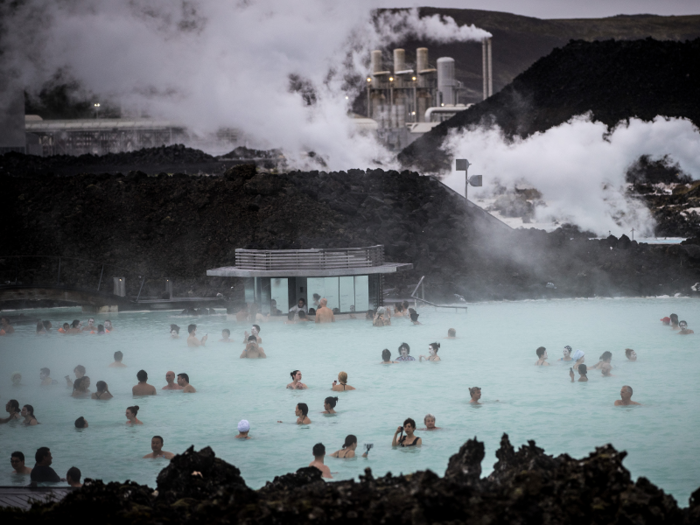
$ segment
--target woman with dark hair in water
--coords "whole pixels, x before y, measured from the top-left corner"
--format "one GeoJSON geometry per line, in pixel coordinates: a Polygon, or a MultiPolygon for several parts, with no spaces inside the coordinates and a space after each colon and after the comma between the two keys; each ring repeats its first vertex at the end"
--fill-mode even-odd
{"type": "Polygon", "coordinates": [[[297,424],[310,424],[311,420],[308,417],[308,405],[304,403],[298,403],[295,409],[295,414],[297,417],[297,424]]]}
{"type": "Polygon", "coordinates": [[[404,422],[403,426],[398,427],[393,437],[392,443],[392,447],[406,447],[421,446],[422,442],[421,438],[414,435],[416,427],[415,421],[411,418],[407,418],[404,422]],[[404,431],[407,435],[403,435],[404,431]],[[400,433],[401,436],[397,438],[400,433]]]}
{"type": "Polygon", "coordinates": [[[91,396],[92,399],[103,400],[107,400],[113,398],[113,395],[109,392],[107,383],[103,381],[98,381],[96,384],[97,392],[93,393],[91,396]]]}
{"type": "Polygon", "coordinates": [[[410,308],[409,309],[409,313],[412,325],[419,325],[423,324],[418,321],[419,314],[414,310],[415,309],[410,308]]]}
{"type": "Polygon", "coordinates": [[[400,345],[398,349],[400,356],[395,360],[398,362],[402,362],[415,361],[415,358],[409,355],[410,351],[410,346],[405,342],[400,345]]]}
{"type": "Polygon", "coordinates": [[[32,405],[24,405],[20,415],[24,417],[23,425],[28,426],[33,426],[39,424],[38,420],[34,415],[34,409],[32,405]]]}
{"type": "Polygon", "coordinates": [[[21,417],[20,412],[19,405],[18,401],[14,399],[10,399],[6,404],[5,408],[9,415],[9,417],[7,418],[0,419],[0,423],[7,423],[13,420],[19,420],[21,417]]]}
{"type": "MultiPolygon", "coordinates": [[[[356,436],[351,434],[346,436],[345,441],[341,449],[328,456],[338,458],[347,459],[355,457],[355,451],[357,447],[357,440],[356,436]]],[[[363,457],[367,457],[367,451],[361,456],[363,457]]]]}
{"type": "Polygon", "coordinates": [[[382,357],[383,361],[379,364],[392,364],[397,362],[391,360],[391,353],[388,349],[384,349],[382,352],[382,357]]]}
{"type": "Polygon", "coordinates": [[[425,360],[428,361],[437,362],[441,360],[437,353],[440,347],[439,343],[436,342],[429,345],[429,356],[427,357],[423,355],[419,356],[419,361],[425,360]]]}
{"type": "Polygon", "coordinates": [[[326,414],[336,414],[336,411],[334,409],[338,401],[338,397],[336,396],[334,397],[327,397],[324,401],[324,407],[325,411],[321,413],[326,414]]]}
{"type": "Polygon", "coordinates": [[[78,397],[76,398],[84,397],[88,397],[90,394],[88,389],[90,385],[90,378],[86,375],[75,380],[73,384],[73,388],[72,397],[78,397]]]}
{"type": "Polygon", "coordinates": [[[308,389],[307,385],[301,382],[302,374],[299,370],[295,370],[290,373],[290,375],[293,381],[286,386],[287,389],[308,389]]]}
{"type": "Polygon", "coordinates": [[[679,322],[678,315],[674,313],[673,313],[671,314],[670,315],[670,320],[671,328],[674,330],[679,330],[679,322]]]}
{"type": "Polygon", "coordinates": [[[126,425],[139,425],[144,424],[136,417],[140,406],[131,406],[126,409],[126,413],[125,413],[127,420],[126,425]]]}
{"type": "Polygon", "coordinates": [[[608,351],[606,351],[599,357],[599,362],[592,366],[587,369],[602,369],[607,364],[609,365],[611,361],[612,357],[612,353],[608,351]]]}

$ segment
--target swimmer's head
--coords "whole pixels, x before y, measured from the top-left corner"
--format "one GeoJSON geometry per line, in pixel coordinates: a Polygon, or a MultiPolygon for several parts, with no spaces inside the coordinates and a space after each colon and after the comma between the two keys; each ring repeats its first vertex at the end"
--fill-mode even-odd
{"type": "Polygon", "coordinates": [[[429,353],[432,355],[436,355],[440,347],[440,344],[436,342],[429,344],[429,353]]]}
{"type": "Polygon", "coordinates": [[[19,405],[18,401],[14,399],[10,399],[6,404],[6,410],[10,413],[19,413],[20,411],[19,405]]]}
{"type": "Polygon", "coordinates": [[[259,325],[255,324],[253,324],[251,330],[251,332],[255,335],[257,335],[260,331],[261,330],[259,325]]]}
{"type": "Polygon", "coordinates": [[[536,355],[541,359],[546,353],[546,348],[541,346],[542,347],[537,348],[536,351],[536,355]]]}
{"type": "Polygon", "coordinates": [[[40,378],[42,379],[46,378],[50,376],[50,369],[45,367],[40,369],[40,378]]]}
{"type": "Polygon", "coordinates": [[[600,360],[608,362],[612,359],[612,354],[610,351],[606,351],[600,356],[600,360]]]}
{"type": "Polygon", "coordinates": [[[391,357],[391,353],[388,349],[384,349],[382,352],[382,358],[384,362],[390,361],[391,357]]]}
{"type": "Polygon", "coordinates": [[[308,405],[305,403],[298,403],[297,406],[297,411],[298,411],[300,415],[305,416],[308,414],[308,405]]]}
{"type": "Polygon", "coordinates": [[[581,350],[578,350],[573,354],[572,359],[575,361],[579,361],[583,362],[584,360],[585,353],[581,350]]]}
{"type": "Polygon", "coordinates": [[[97,333],[99,334],[103,334],[105,333],[105,329],[104,325],[100,324],[97,327],[97,333]]]}
{"type": "Polygon", "coordinates": [[[299,370],[295,370],[291,372],[290,371],[290,375],[293,380],[301,380],[302,376],[302,375],[299,370]],[[298,379],[297,377],[298,374],[298,379]]]}
{"type": "Polygon", "coordinates": [[[427,414],[424,418],[424,425],[425,423],[428,428],[431,428],[435,426],[436,419],[434,415],[430,414],[427,414]]]}
{"type": "Polygon", "coordinates": [[[679,327],[683,329],[687,328],[687,322],[684,320],[683,320],[679,322],[679,327]]]}
{"type": "Polygon", "coordinates": [[[105,329],[109,330],[111,331],[113,327],[112,328],[112,324],[110,320],[105,320],[104,323],[105,329]]]}
{"type": "Polygon", "coordinates": [[[254,343],[252,344],[257,344],[257,337],[254,335],[252,335],[247,338],[248,344],[249,344],[254,343]]]}
{"type": "Polygon", "coordinates": [[[304,298],[300,298],[298,301],[298,305],[301,309],[302,308],[306,305],[306,302],[304,298]]]}
{"type": "Polygon", "coordinates": [[[72,466],[67,472],[66,477],[66,481],[69,483],[80,483],[81,476],[82,474],[80,470],[76,467],[72,466]]]}
{"type": "Polygon", "coordinates": [[[322,443],[318,443],[313,447],[312,452],[315,458],[326,456],[325,455],[326,450],[325,447],[322,443]]]}
{"type": "Polygon", "coordinates": [[[338,401],[338,396],[333,396],[335,397],[327,397],[324,401],[324,405],[326,405],[331,408],[335,408],[336,405],[338,401]]]}
{"type": "Polygon", "coordinates": [[[106,382],[101,380],[96,383],[96,387],[98,392],[104,392],[107,390],[108,386],[106,382]]]}
{"type": "Polygon", "coordinates": [[[80,326],[81,322],[81,321],[76,319],[76,320],[73,321],[71,325],[73,329],[74,328],[78,328],[80,326]]]}
{"type": "Polygon", "coordinates": [[[62,326],[64,330],[66,330],[70,328],[70,324],[66,322],[62,326]]]}
{"type": "Polygon", "coordinates": [[[572,352],[572,350],[571,346],[568,345],[564,347],[564,357],[570,357],[572,352]]]}
{"type": "Polygon", "coordinates": [[[30,415],[28,416],[34,417],[34,409],[32,405],[27,404],[23,406],[22,416],[23,414],[23,416],[30,415]]]}
{"type": "Polygon", "coordinates": [[[630,348],[626,349],[625,350],[625,354],[628,359],[629,360],[634,361],[637,359],[637,355],[635,351],[632,349],[628,349],[630,348]]]}
{"type": "Polygon", "coordinates": [[[456,331],[454,328],[450,328],[448,331],[448,336],[449,338],[453,338],[456,337],[456,331]]]}
{"type": "Polygon", "coordinates": [[[114,354],[114,360],[117,362],[121,362],[123,359],[123,352],[119,351],[116,351],[114,354]]]}
{"type": "Polygon", "coordinates": [[[82,417],[77,418],[74,423],[75,427],[80,429],[85,428],[88,426],[87,422],[84,417],[80,416],[82,417]]]}
{"type": "Polygon", "coordinates": [[[137,373],[137,378],[139,382],[146,382],[148,378],[148,375],[146,371],[144,370],[139,370],[137,373]]]}
{"type": "Polygon", "coordinates": [[[78,365],[74,368],[74,372],[76,376],[76,377],[80,377],[84,376],[86,372],[86,368],[82,365],[78,365]]]}
{"type": "Polygon", "coordinates": [[[471,387],[470,389],[469,387],[469,392],[472,399],[476,399],[478,400],[481,396],[481,387],[471,387]]]}
{"type": "Polygon", "coordinates": [[[340,383],[347,383],[348,378],[348,374],[346,372],[342,371],[338,374],[338,379],[340,383]]]}
{"type": "Polygon", "coordinates": [[[304,310],[299,310],[298,313],[298,317],[301,319],[306,319],[306,314],[304,310]]]}
{"type": "Polygon", "coordinates": [[[189,384],[189,377],[187,373],[179,373],[177,376],[177,381],[180,386],[184,386],[188,384],[189,384]]]}
{"type": "Polygon", "coordinates": [[[131,406],[126,408],[127,413],[131,413],[134,417],[138,415],[137,414],[139,410],[139,406],[131,406]]]}
{"type": "Polygon", "coordinates": [[[671,314],[670,315],[670,320],[672,325],[675,326],[679,324],[678,319],[678,315],[673,313],[671,314]]]}
{"type": "Polygon", "coordinates": [[[171,334],[174,335],[179,335],[180,328],[179,326],[175,324],[171,324],[170,326],[171,334]]]}
{"type": "Polygon", "coordinates": [[[95,321],[95,319],[93,318],[89,318],[88,320],[88,324],[89,326],[93,326],[95,321]]]}
{"type": "Polygon", "coordinates": [[[578,367],[579,374],[582,376],[586,376],[587,374],[587,366],[584,364],[580,364],[578,367]]]}
{"type": "Polygon", "coordinates": [[[248,421],[244,419],[238,422],[237,428],[240,434],[241,433],[246,433],[250,431],[250,425],[248,421]]]}
{"type": "Polygon", "coordinates": [[[410,347],[408,344],[404,342],[399,346],[398,350],[401,355],[404,356],[408,355],[410,352],[410,347]]]}
{"type": "Polygon", "coordinates": [[[418,320],[419,314],[413,309],[409,309],[409,314],[412,322],[417,322],[418,320]]]}
{"type": "Polygon", "coordinates": [[[222,332],[222,336],[226,337],[227,339],[230,335],[230,330],[228,329],[223,329],[222,332]]]}
{"type": "Polygon", "coordinates": [[[195,324],[191,324],[189,325],[188,326],[188,332],[189,334],[193,334],[196,330],[197,329],[197,325],[195,324]]]}
{"type": "Polygon", "coordinates": [[[630,397],[633,395],[633,391],[632,387],[628,385],[624,385],[621,390],[621,397],[630,397]]]}
{"type": "Polygon", "coordinates": [[[355,435],[350,434],[346,436],[345,441],[342,447],[344,449],[352,446],[352,445],[357,443],[357,439],[355,435]]]}
{"type": "Polygon", "coordinates": [[[327,306],[327,300],[326,298],[322,298],[319,302],[320,306],[325,307],[327,306]]]}
{"type": "Polygon", "coordinates": [[[408,418],[404,421],[403,426],[405,430],[407,426],[413,427],[411,428],[414,430],[416,429],[416,425],[415,421],[411,418],[408,418]]]}

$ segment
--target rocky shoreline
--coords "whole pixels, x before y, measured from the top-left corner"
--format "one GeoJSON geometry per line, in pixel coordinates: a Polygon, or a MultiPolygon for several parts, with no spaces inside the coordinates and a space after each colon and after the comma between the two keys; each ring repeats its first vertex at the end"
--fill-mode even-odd
{"type": "MultiPolygon", "coordinates": [[[[250,165],[233,166],[220,176],[198,176],[181,173],[150,175],[139,171],[122,174],[88,173],[66,177],[47,172],[26,174],[19,165],[2,175],[3,187],[0,204],[6,210],[4,255],[49,255],[101,261],[135,271],[127,280],[127,292],[136,296],[141,276],[145,278],[143,296],[161,296],[165,277],[175,282],[175,295],[215,296],[219,293],[234,301],[242,297],[236,281],[206,277],[206,269],[234,264],[235,248],[272,249],[349,247],[384,244],[388,261],[413,263],[415,270],[389,277],[385,287],[405,297],[424,274],[428,299],[454,302],[456,293],[469,301],[565,297],[690,295],[694,284],[700,281],[700,235],[677,246],[640,244],[626,237],[591,240],[574,227],[563,227],[549,234],[541,230],[511,230],[496,225],[436,180],[410,171],[352,170],[345,172],[293,172],[275,175],[250,165]]],[[[28,261],[18,268],[12,259],[0,257],[0,279],[27,283],[55,279],[56,268],[45,260],[28,261]]],[[[95,286],[99,273],[64,263],[65,280],[95,286]]]]}
{"type": "Polygon", "coordinates": [[[489,477],[482,477],[481,463],[484,458],[484,445],[475,438],[469,440],[452,456],[443,477],[429,470],[406,475],[375,477],[370,468],[356,481],[325,482],[316,468],[301,468],[296,472],[277,477],[256,492],[248,487],[237,468],[216,457],[214,451],[208,447],[196,452],[193,447],[176,457],[158,474],[156,490],[130,481],[105,483],[88,479],[82,489],[75,490],[58,503],[36,504],[27,512],[0,508],[0,516],[18,523],[54,523],[80,515],[95,517],[112,524],[167,523],[179,524],[226,523],[272,524],[277,523],[447,523],[688,524],[700,521],[700,488],[691,495],[688,508],[680,508],[674,498],[642,476],[635,483],[622,463],[626,455],[610,445],[599,447],[586,458],[574,459],[565,454],[555,457],[548,455],[531,440],[516,451],[504,433],[493,470],[489,477]]]}

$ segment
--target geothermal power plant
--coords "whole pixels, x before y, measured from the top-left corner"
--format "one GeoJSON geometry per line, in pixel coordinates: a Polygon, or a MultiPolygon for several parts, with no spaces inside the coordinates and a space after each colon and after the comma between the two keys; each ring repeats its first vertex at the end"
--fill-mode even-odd
{"type": "MultiPolygon", "coordinates": [[[[405,49],[399,48],[393,50],[391,64],[385,63],[382,50],[372,50],[370,70],[366,80],[366,116],[354,118],[357,128],[364,132],[374,133],[385,146],[394,151],[399,151],[443,121],[466,109],[471,105],[461,101],[464,88],[455,75],[455,60],[450,57],[439,57],[434,65],[429,62],[429,48],[416,48],[414,64],[407,62],[405,49]]],[[[94,103],[94,119],[45,120],[36,115],[24,115],[23,97],[19,96],[3,112],[7,125],[0,135],[0,153],[12,151],[40,156],[118,153],[184,142],[195,147],[205,147],[181,125],[165,120],[133,116],[118,118],[100,118],[100,103],[94,103]]],[[[491,38],[482,40],[483,100],[493,95],[491,44],[491,38]]],[[[240,131],[228,129],[218,131],[215,140],[222,149],[228,151],[241,135],[240,131]]]]}

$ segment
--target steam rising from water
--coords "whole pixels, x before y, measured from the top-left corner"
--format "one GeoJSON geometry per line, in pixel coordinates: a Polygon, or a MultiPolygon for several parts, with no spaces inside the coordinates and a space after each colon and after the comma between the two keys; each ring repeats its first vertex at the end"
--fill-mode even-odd
{"type": "Polygon", "coordinates": [[[349,102],[364,88],[370,50],[394,43],[409,35],[437,42],[479,40],[490,34],[471,26],[458,27],[452,18],[419,18],[416,10],[372,16],[372,2],[365,0],[350,2],[304,1],[300,2],[193,0],[132,0],[128,2],[105,2],[98,0],[73,0],[58,2],[28,0],[15,10],[0,4],[5,36],[0,44],[7,53],[2,58],[1,69],[12,72],[21,86],[34,93],[60,70],[63,79],[75,79],[87,92],[121,103],[122,107],[187,125],[190,129],[204,134],[224,127],[244,130],[252,147],[282,147],[292,166],[303,167],[308,160],[301,152],[314,150],[324,158],[332,170],[394,163],[392,156],[371,138],[358,135],[348,115],[349,102]],[[303,86],[307,100],[289,87],[291,75],[303,86]],[[315,102],[309,106],[309,95],[315,102]]]}
{"type": "MultiPolygon", "coordinates": [[[[548,206],[536,208],[536,222],[569,222],[602,235],[609,231],[618,236],[634,228],[638,234],[649,235],[653,232],[653,219],[644,204],[625,195],[625,174],[630,164],[643,154],[659,158],[667,154],[679,163],[682,170],[697,179],[700,175],[700,134],[691,122],[685,119],[669,119],[658,117],[651,123],[632,118],[628,125],[620,125],[609,135],[604,124],[591,121],[588,116],[579,116],[562,125],[513,143],[506,142],[498,128],[453,132],[443,146],[456,158],[467,158],[472,164],[469,174],[483,174],[484,188],[469,188],[470,196],[477,194],[488,195],[497,183],[512,188],[516,183],[524,182],[538,188],[548,206]]],[[[444,179],[445,183],[461,193],[464,191],[464,172],[455,173],[444,179]]]]}

